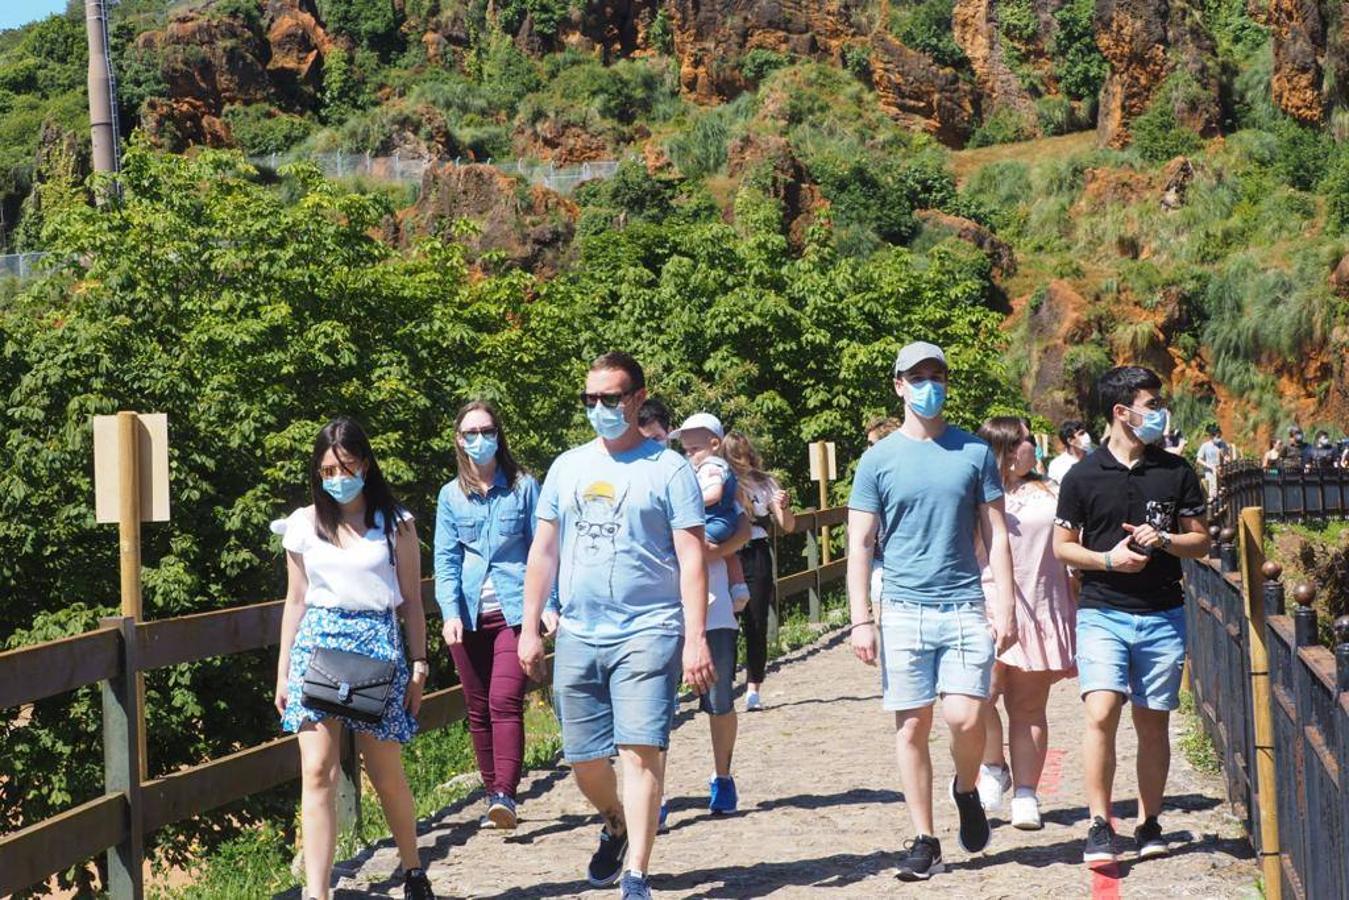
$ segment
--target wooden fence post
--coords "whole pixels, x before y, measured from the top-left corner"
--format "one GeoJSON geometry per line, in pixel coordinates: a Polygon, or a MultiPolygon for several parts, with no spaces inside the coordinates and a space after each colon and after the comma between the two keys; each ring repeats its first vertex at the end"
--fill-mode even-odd
{"type": "Polygon", "coordinates": [[[341,760],[337,788],[338,832],[351,828],[359,835],[362,829],[361,794],[361,765],[354,732],[349,728],[343,728],[340,748],[341,760]]]}
{"type": "Polygon", "coordinates": [[[820,597],[818,575],[821,560],[819,542],[813,528],[805,532],[806,540],[805,550],[808,569],[816,573],[816,579],[808,589],[808,621],[812,623],[820,622],[820,597]]]}
{"type": "Polygon", "coordinates": [[[1276,563],[1263,563],[1263,511],[1258,506],[1241,509],[1239,536],[1241,569],[1250,664],[1251,695],[1254,724],[1254,770],[1260,839],[1258,848],[1264,881],[1264,894],[1267,900],[1280,900],[1282,887],[1273,727],[1263,577],[1277,578],[1281,571],[1276,563]]]}
{"type": "MultiPolygon", "coordinates": [[[[141,503],[140,418],[135,411],[118,411],[117,416],[118,455],[120,587],[122,615],[138,621],[142,618],[141,533],[142,510],[141,503]]],[[[135,676],[137,687],[137,708],[140,712],[134,724],[138,750],[139,780],[148,779],[148,754],[144,716],[145,702],[144,676],[137,672],[135,676]]]]}
{"type": "Polygon", "coordinates": [[[107,851],[108,877],[108,893],[115,900],[140,900],[144,896],[143,873],[144,850],[141,797],[141,763],[137,724],[144,718],[138,688],[138,650],[135,618],[124,616],[100,620],[103,626],[120,628],[122,669],[116,676],[102,683],[103,735],[105,790],[110,793],[122,792],[126,798],[127,834],[123,842],[107,851]]]}

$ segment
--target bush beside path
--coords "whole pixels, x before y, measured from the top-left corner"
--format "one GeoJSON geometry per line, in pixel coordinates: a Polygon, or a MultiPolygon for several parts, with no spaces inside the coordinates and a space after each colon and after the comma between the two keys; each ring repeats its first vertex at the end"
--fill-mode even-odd
{"type": "MultiPolygon", "coordinates": [[[[933,730],[937,825],[949,871],[926,886],[902,884],[894,879],[896,851],[911,834],[894,760],[892,719],[880,709],[878,674],[855,661],[843,630],[786,659],[766,681],[766,711],[742,716],[735,766],[742,812],[732,817],[711,817],[705,806],[712,757],[707,726],[693,703],[684,702],[672,745],[668,788],[672,807],[668,833],[658,837],[653,860],[653,888],[658,896],[724,898],[813,896],[823,889],[838,897],[906,896],[928,892],[961,897],[1257,897],[1258,869],[1238,821],[1230,814],[1221,778],[1194,769],[1179,749],[1184,722],[1173,723],[1173,759],[1163,823],[1174,850],[1169,858],[1091,871],[1079,861],[1087,820],[1079,763],[1080,710],[1074,680],[1057,685],[1050,699],[1051,751],[1041,792],[1045,826],[1040,832],[1017,832],[995,813],[993,838],[985,853],[967,855],[956,845],[954,809],[944,795],[952,770],[943,729],[933,730]]],[[[424,825],[421,839],[438,896],[488,898],[614,897],[617,889],[590,890],[583,876],[598,833],[598,822],[565,767],[532,771],[522,786],[522,826],[509,836],[476,828],[482,796],[448,808],[424,825]]],[[[344,876],[337,897],[402,896],[393,875],[398,861],[390,841],[337,868],[344,876]]],[[[1118,796],[1130,797],[1136,749],[1131,728],[1121,727],[1118,796]]],[[[1121,798],[1114,810],[1125,845],[1131,845],[1134,800],[1121,798]]]]}

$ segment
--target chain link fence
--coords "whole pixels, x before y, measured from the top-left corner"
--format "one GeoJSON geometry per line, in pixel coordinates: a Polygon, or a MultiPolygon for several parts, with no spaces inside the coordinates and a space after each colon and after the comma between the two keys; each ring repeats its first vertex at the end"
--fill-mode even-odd
{"type": "MultiPolygon", "coordinates": [[[[422,157],[381,156],[342,152],[298,155],[276,154],[250,157],[250,162],[260,168],[275,170],[289,163],[302,161],[315,164],[329,178],[362,177],[388,181],[419,183],[431,161],[422,157]]],[[[563,194],[568,194],[584,181],[611,178],[617,170],[621,160],[600,160],[576,165],[559,167],[550,162],[532,161],[520,159],[495,161],[490,158],[482,162],[506,173],[563,194]]],[[[469,165],[476,161],[455,159],[453,165],[469,165]]]]}
{"type": "Polygon", "coordinates": [[[22,279],[28,278],[37,273],[39,262],[49,254],[41,252],[29,252],[16,254],[0,255],[0,278],[11,277],[22,279]]]}

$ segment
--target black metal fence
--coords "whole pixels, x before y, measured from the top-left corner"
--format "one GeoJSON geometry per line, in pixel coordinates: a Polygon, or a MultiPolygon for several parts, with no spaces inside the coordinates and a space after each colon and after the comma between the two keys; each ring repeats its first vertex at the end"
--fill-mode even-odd
{"type": "Polygon", "coordinates": [[[1230,549],[1223,564],[1209,560],[1184,561],[1191,687],[1204,728],[1221,754],[1230,798],[1257,850],[1264,846],[1259,831],[1258,799],[1263,790],[1273,790],[1276,800],[1283,896],[1318,899],[1349,897],[1349,615],[1335,621],[1336,648],[1319,646],[1311,589],[1301,585],[1294,593],[1298,603],[1291,615],[1284,615],[1284,592],[1274,567],[1261,595],[1251,601],[1264,604],[1268,648],[1275,784],[1260,785],[1253,761],[1255,755],[1248,620],[1239,576],[1232,572],[1230,549]]]}
{"type": "Polygon", "coordinates": [[[1266,521],[1319,521],[1349,517],[1349,469],[1331,468],[1264,468],[1255,460],[1238,460],[1222,464],[1218,474],[1218,489],[1211,501],[1211,523],[1235,529],[1240,510],[1246,507],[1263,507],[1266,521]]]}

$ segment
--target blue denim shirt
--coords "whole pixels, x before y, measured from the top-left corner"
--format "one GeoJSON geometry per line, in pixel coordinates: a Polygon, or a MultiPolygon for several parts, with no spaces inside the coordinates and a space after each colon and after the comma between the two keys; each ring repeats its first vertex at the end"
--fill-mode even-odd
{"type": "MultiPolygon", "coordinates": [[[[523,584],[527,558],[534,533],[539,484],[532,476],[520,474],[513,489],[508,488],[500,468],[486,497],[476,492],[466,495],[455,478],[441,489],[438,499],[434,548],[436,599],[445,617],[458,616],[468,630],[476,629],[483,586],[489,575],[508,625],[518,626],[523,618],[523,584]]],[[[549,608],[556,609],[556,596],[549,600],[549,608]]]]}

